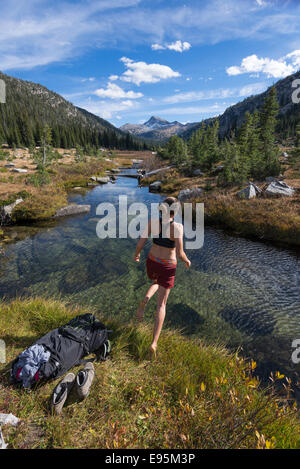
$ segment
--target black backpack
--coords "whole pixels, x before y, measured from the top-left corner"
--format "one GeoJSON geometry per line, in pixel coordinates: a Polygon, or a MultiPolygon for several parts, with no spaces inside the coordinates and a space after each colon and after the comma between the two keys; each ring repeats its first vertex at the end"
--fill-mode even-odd
{"type": "MultiPolygon", "coordinates": [[[[111,331],[106,329],[105,325],[98,320],[94,315],[90,314],[78,315],[65,325],[51,331],[36,341],[33,345],[42,345],[50,354],[50,359],[39,368],[39,379],[55,379],[61,376],[74,366],[79,365],[84,357],[95,352],[97,360],[106,360],[110,351],[110,343],[108,339],[108,335],[111,331]]],[[[19,356],[14,361],[11,368],[11,374],[12,382],[16,384],[20,384],[17,378],[18,374],[18,364],[19,356]]]]}

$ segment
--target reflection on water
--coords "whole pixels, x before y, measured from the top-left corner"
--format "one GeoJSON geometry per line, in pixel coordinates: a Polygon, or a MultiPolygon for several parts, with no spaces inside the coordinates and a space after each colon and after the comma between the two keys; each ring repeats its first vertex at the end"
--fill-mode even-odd
{"type": "MultiPolygon", "coordinates": [[[[185,327],[187,332],[203,336],[212,341],[225,342],[233,347],[242,344],[246,354],[253,355],[260,364],[260,373],[268,373],[270,369],[287,369],[292,373],[298,368],[290,363],[292,339],[300,338],[300,257],[298,252],[228,235],[220,230],[206,227],[204,248],[189,252],[193,267],[188,271],[179,263],[175,286],[170,296],[167,311],[167,323],[180,328],[185,327]]],[[[66,219],[41,227],[10,227],[10,235],[15,237],[15,242],[7,246],[0,254],[0,295],[8,298],[21,295],[49,295],[63,298],[78,304],[91,305],[104,315],[120,315],[125,318],[134,315],[137,302],[148,286],[144,262],[137,264],[132,261],[135,239],[110,239],[100,240],[96,235],[96,225],[99,219],[96,215],[96,206],[103,201],[117,203],[120,194],[127,195],[129,204],[137,201],[146,203],[159,202],[162,197],[158,194],[150,194],[147,188],[138,188],[136,179],[119,177],[115,184],[110,183],[93,189],[85,194],[74,194],[69,197],[71,202],[90,204],[92,209],[90,214],[66,219]]],[[[149,305],[148,317],[155,311],[155,299],[149,305]]]]}

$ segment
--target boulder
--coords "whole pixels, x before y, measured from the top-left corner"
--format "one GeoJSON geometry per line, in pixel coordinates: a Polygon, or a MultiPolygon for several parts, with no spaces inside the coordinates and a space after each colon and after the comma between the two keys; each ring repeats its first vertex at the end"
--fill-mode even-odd
{"type": "Polygon", "coordinates": [[[202,188],[194,188],[192,189],[184,189],[179,192],[178,196],[178,200],[180,201],[184,201],[190,199],[192,199],[198,197],[202,195],[204,191],[202,188]]]}
{"type": "Polygon", "coordinates": [[[265,191],[265,194],[269,196],[287,196],[291,197],[295,194],[295,190],[284,182],[280,181],[272,181],[268,186],[265,191]]]}
{"type": "Polygon", "coordinates": [[[15,165],[14,163],[10,163],[3,165],[8,168],[12,168],[16,166],[15,165]]]}
{"type": "Polygon", "coordinates": [[[152,183],[149,186],[149,191],[152,192],[156,192],[160,191],[162,182],[160,181],[156,181],[152,183]]]}
{"type": "Polygon", "coordinates": [[[110,181],[110,177],[108,176],[98,177],[94,176],[90,178],[92,181],[97,182],[101,184],[105,184],[109,182],[110,181]]]}
{"type": "Polygon", "coordinates": [[[11,204],[4,206],[0,207],[0,224],[5,224],[10,223],[11,219],[12,212],[15,207],[19,204],[23,202],[23,201],[22,197],[11,204]]]}
{"type": "Polygon", "coordinates": [[[288,156],[289,156],[287,152],[283,152],[282,155],[284,158],[288,158],[288,156]]]}
{"type": "Polygon", "coordinates": [[[255,185],[251,183],[248,186],[237,193],[238,197],[242,199],[246,199],[248,200],[252,198],[254,198],[258,195],[261,194],[261,190],[255,185]]]}
{"type": "Polygon", "coordinates": [[[203,171],[202,173],[200,169],[197,169],[193,171],[193,176],[200,176],[200,177],[204,176],[204,175],[203,171]]]}
{"type": "Polygon", "coordinates": [[[113,168],[112,167],[111,172],[115,173],[119,173],[120,171],[120,169],[118,168],[113,168]]]}
{"type": "Polygon", "coordinates": [[[91,205],[82,205],[72,204],[67,206],[66,206],[59,209],[54,216],[54,218],[58,218],[59,217],[75,215],[80,214],[89,213],[91,209],[91,205]]]}
{"type": "Polygon", "coordinates": [[[18,173],[27,173],[28,171],[27,169],[15,168],[14,168],[10,171],[18,173]]]}

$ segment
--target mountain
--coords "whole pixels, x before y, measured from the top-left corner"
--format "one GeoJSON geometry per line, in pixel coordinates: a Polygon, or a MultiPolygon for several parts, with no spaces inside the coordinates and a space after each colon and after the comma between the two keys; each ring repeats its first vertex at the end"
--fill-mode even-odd
{"type": "Polygon", "coordinates": [[[177,121],[170,122],[161,118],[156,116],[152,116],[149,120],[142,124],[126,124],[121,127],[120,126],[120,130],[146,139],[160,141],[166,140],[173,135],[180,135],[184,132],[190,129],[193,124],[183,124],[177,121]]]}
{"type": "Polygon", "coordinates": [[[6,75],[0,72],[0,78],[6,83],[6,103],[0,105],[0,143],[6,143],[17,146],[21,145],[30,146],[39,145],[41,132],[44,125],[49,125],[52,129],[54,146],[69,148],[77,145],[98,147],[100,146],[123,149],[140,149],[144,143],[132,138],[105,120],[85,110],[75,106],[56,93],[39,84],[23,80],[6,75]]]}
{"type": "MultiPolygon", "coordinates": [[[[296,123],[300,121],[300,104],[296,104],[292,102],[292,95],[295,90],[292,86],[293,81],[300,78],[300,70],[298,72],[285,78],[280,80],[274,84],[277,92],[277,97],[280,108],[278,118],[278,131],[283,138],[289,137],[289,136],[294,134],[296,123]]],[[[260,109],[270,89],[269,87],[266,91],[260,94],[246,98],[245,100],[227,108],[223,114],[217,117],[204,120],[204,124],[212,124],[218,117],[220,125],[220,130],[219,132],[221,137],[229,136],[232,131],[240,127],[244,119],[244,116],[247,111],[251,113],[260,109]]],[[[185,139],[189,138],[193,131],[197,130],[202,125],[202,121],[194,124],[190,128],[186,129],[180,136],[185,139]]]]}

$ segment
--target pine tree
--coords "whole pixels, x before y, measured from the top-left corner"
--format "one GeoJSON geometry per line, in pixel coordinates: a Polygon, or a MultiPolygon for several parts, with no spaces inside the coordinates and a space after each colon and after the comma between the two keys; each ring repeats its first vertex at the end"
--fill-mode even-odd
{"type": "Polygon", "coordinates": [[[260,115],[260,121],[261,143],[262,143],[261,148],[264,160],[264,175],[271,175],[275,176],[279,174],[280,170],[279,155],[279,150],[275,143],[275,137],[276,119],[279,109],[278,102],[276,96],[276,88],[273,86],[265,100],[260,115]]]}

